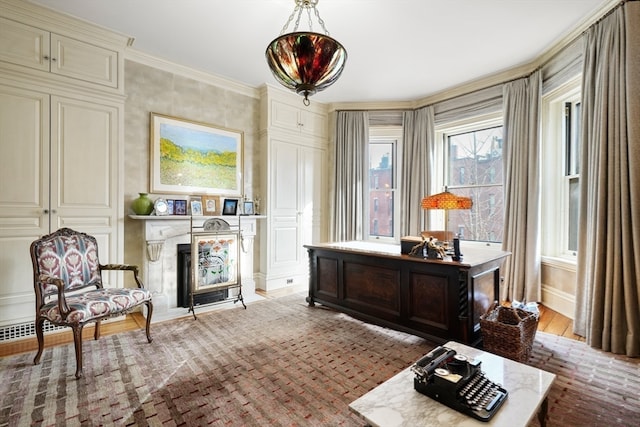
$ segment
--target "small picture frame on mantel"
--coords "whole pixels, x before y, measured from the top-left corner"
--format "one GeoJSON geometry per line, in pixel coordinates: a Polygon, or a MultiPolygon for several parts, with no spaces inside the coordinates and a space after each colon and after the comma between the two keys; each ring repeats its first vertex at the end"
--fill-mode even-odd
{"type": "Polygon", "coordinates": [[[203,214],[206,216],[220,215],[220,200],[219,196],[202,195],[202,204],[203,214]]]}
{"type": "Polygon", "coordinates": [[[243,215],[253,215],[255,214],[254,209],[254,202],[252,201],[244,201],[243,204],[243,215]]]}
{"type": "Polygon", "coordinates": [[[237,215],[238,205],[239,200],[237,199],[224,199],[222,214],[223,215],[237,215]]]}
{"type": "Polygon", "coordinates": [[[175,200],[174,201],[174,214],[177,215],[187,215],[187,201],[183,199],[177,199],[175,200]]]}
{"type": "Polygon", "coordinates": [[[190,201],[191,209],[191,215],[194,216],[201,216],[203,215],[202,204],[201,200],[197,199],[198,200],[192,200],[190,201]]]}

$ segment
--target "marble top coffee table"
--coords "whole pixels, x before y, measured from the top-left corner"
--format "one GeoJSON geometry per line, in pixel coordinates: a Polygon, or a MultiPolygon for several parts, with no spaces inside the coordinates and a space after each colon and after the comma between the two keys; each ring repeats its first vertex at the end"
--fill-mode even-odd
{"type": "Polygon", "coordinates": [[[541,424],[545,425],[547,405],[546,397],[555,379],[554,374],[452,341],[443,345],[454,350],[458,353],[482,361],[481,368],[490,380],[500,384],[510,393],[502,406],[488,423],[479,421],[452,409],[416,391],[413,384],[414,374],[409,367],[353,402],[348,407],[372,427],[429,426],[503,426],[508,427],[525,426],[538,414],[541,424]]]}

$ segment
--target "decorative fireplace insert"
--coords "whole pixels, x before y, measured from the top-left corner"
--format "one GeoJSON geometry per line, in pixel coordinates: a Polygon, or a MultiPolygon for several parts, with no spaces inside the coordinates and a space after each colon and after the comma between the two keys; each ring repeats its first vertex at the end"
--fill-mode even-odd
{"type": "MultiPolygon", "coordinates": [[[[191,243],[177,244],[177,307],[190,308],[191,270],[191,243]]],[[[223,301],[229,298],[229,288],[213,290],[207,292],[203,292],[193,295],[193,302],[194,306],[203,305],[223,301]]]]}
{"type": "Polygon", "coordinates": [[[222,298],[222,291],[227,291],[224,299],[229,298],[229,290],[233,288],[238,289],[233,303],[240,301],[246,310],[246,306],[242,296],[240,269],[240,243],[241,237],[239,229],[232,230],[227,222],[217,218],[213,218],[204,222],[200,232],[191,225],[191,248],[190,283],[188,287],[188,301],[190,310],[196,320],[195,308],[196,302],[211,298],[222,298]]]}

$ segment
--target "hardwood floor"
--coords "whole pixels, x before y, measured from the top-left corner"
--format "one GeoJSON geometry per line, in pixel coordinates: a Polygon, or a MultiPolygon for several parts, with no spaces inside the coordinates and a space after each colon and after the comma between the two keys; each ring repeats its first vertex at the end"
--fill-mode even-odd
{"type": "MultiPolygon", "coordinates": [[[[540,306],[540,318],[537,330],[584,342],[584,338],[572,333],[573,321],[566,317],[544,306],[540,306]]],[[[101,337],[118,332],[143,329],[146,321],[141,313],[132,313],[122,320],[114,321],[101,325],[101,337]]],[[[10,341],[0,344],[0,357],[8,356],[25,352],[34,352],[34,357],[37,350],[37,339],[33,337],[28,339],[10,341]]],[[[45,348],[73,342],[73,338],[70,328],[69,330],[45,335],[45,348]]],[[[298,288],[289,288],[285,289],[267,292],[257,290],[258,294],[266,298],[276,298],[303,290],[298,288]]],[[[94,325],[89,325],[83,331],[83,339],[93,339],[94,325]]]]}

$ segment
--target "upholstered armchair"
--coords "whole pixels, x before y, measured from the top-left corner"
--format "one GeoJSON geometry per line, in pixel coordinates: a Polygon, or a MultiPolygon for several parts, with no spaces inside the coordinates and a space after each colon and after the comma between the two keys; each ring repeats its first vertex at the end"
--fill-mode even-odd
{"type": "Polygon", "coordinates": [[[82,377],[82,330],[86,324],[95,322],[94,339],[98,339],[100,335],[100,321],[106,318],[123,315],[142,305],[147,306],[146,325],[147,342],[151,343],[150,325],[153,308],[151,292],[145,289],[138,276],[138,266],[117,264],[99,264],[97,241],[94,237],[68,228],[62,228],[33,242],[30,248],[33,270],[34,287],[36,296],[36,309],[35,326],[38,343],[38,351],[34,360],[34,365],[39,363],[44,347],[43,323],[47,321],[55,325],[72,327],[76,358],[76,378],[82,377]],[[106,270],[132,271],[137,288],[103,288],[102,273],[106,270]]]}

